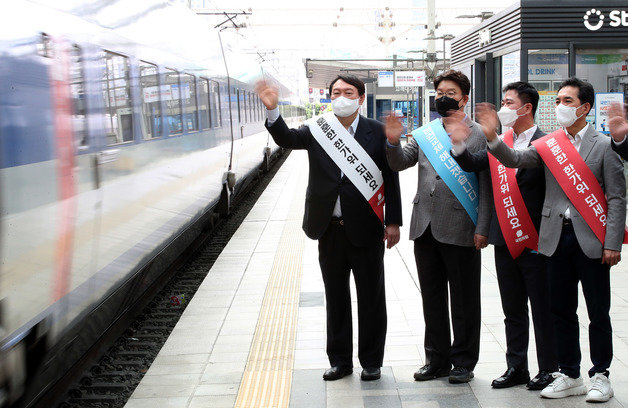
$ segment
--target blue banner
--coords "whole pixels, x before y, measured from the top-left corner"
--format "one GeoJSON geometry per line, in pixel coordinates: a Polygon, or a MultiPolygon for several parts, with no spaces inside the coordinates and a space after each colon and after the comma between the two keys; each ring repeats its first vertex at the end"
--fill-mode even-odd
{"type": "Polygon", "coordinates": [[[474,173],[464,172],[450,154],[451,146],[450,139],[445,130],[440,120],[436,119],[418,129],[413,131],[412,135],[421,149],[424,153],[435,170],[463,206],[475,225],[477,224],[479,195],[478,196],[479,187],[477,178],[474,173]]]}

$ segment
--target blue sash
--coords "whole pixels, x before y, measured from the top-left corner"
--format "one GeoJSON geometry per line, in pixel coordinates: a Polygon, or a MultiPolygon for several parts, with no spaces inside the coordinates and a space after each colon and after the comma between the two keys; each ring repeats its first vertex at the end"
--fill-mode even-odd
{"type": "Polygon", "coordinates": [[[479,187],[477,178],[475,174],[463,171],[450,154],[451,146],[451,141],[439,119],[437,119],[413,131],[412,135],[421,149],[424,153],[435,170],[463,206],[475,225],[477,223],[479,197],[478,195],[479,187]]]}

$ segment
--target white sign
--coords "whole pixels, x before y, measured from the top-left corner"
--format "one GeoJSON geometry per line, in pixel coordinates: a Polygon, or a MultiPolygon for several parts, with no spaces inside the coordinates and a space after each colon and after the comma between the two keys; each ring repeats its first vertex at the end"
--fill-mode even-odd
{"type": "Polygon", "coordinates": [[[609,19],[605,19],[605,15],[599,10],[593,8],[585,12],[583,19],[583,23],[586,28],[591,31],[597,31],[604,25],[604,21],[607,20],[610,27],[620,27],[618,26],[628,27],[628,12],[623,10],[612,10],[608,15],[609,19]]]}
{"type": "Polygon", "coordinates": [[[487,28],[483,29],[478,32],[479,42],[479,47],[482,47],[487,45],[491,43],[491,31],[487,28]]]}
{"type": "Polygon", "coordinates": [[[620,92],[616,93],[595,93],[595,129],[600,132],[608,134],[609,133],[608,126],[608,111],[610,108],[612,103],[616,102],[622,104],[624,98],[623,93],[620,92]]]}
{"type": "Polygon", "coordinates": [[[378,86],[381,87],[393,87],[394,85],[394,75],[393,71],[379,71],[378,74],[378,86]]]}
{"type": "Polygon", "coordinates": [[[395,87],[425,87],[425,71],[396,71],[395,74],[395,87]]]}
{"type": "Polygon", "coordinates": [[[517,51],[512,53],[502,56],[502,83],[504,86],[509,83],[516,82],[520,80],[520,60],[519,51],[517,51]]]}

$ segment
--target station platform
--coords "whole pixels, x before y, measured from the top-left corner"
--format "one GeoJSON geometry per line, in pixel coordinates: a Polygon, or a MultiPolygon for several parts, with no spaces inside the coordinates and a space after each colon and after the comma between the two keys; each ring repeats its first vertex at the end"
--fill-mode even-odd
{"type": "MultiPolygon", "coordinates": [[[[492,389],[489,383],[506,370],[504,324],[491,246],[482,251],[482,311],[481,352],[474,379],[469,384],[451,385],[446,378],[425,382],[415,382],[412,375],[424,362],[423,340],[424,330],[421,301],[412,243],[408,238],[408,227],[402,227],[402,241],[385,255],[388,330],[382,379],[371,382],[360,382],[360,367],[357,358],[357,306],[353,287],[354,335],[354,374],[337,381],[323,382],[322,375],[329,365],[325,351],[325,316],[324,291],[318,261],[317,242],[306,238],[301,228],[308,169],[306,152],[293,151],[215,263],[154,362],[128,402],[125,408],[205,408],[240,407],[349,408],[524,407],[586,407],[584,396],[553,400],[540,399],[538,391],[529,391],[523,386],[500,390],[492,389]]],[[[612,319],[614,331],[614,358],[610,373],[615,397],[601,406],[614,407],[628,406],[628,251],[624,251],[622,263],[612,269],[612,319]]],[[[400,174],[403,200],[404,222],[409,225],[412,199],[416,190],[417,169],[413,167],[400,174]]],[[[590,366],[586,310],[582,296],[579,310],[584,376],[590,366]]],[[[537,372],[534,338],[530,336],[529,363],[532,376],[537,372]]]]}

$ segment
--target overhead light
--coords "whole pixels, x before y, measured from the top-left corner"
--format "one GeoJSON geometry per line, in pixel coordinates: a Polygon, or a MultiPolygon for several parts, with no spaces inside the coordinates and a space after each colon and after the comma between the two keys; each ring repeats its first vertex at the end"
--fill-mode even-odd
{"type": "Polygon", "coordinates": [[[479,14],[475,14],[475,15],[468,14],[456,16],[456,18],[481,18],[481,21],[488,19],[494,15],[494,12],[490,11],[483,11],[479,14]]]}

